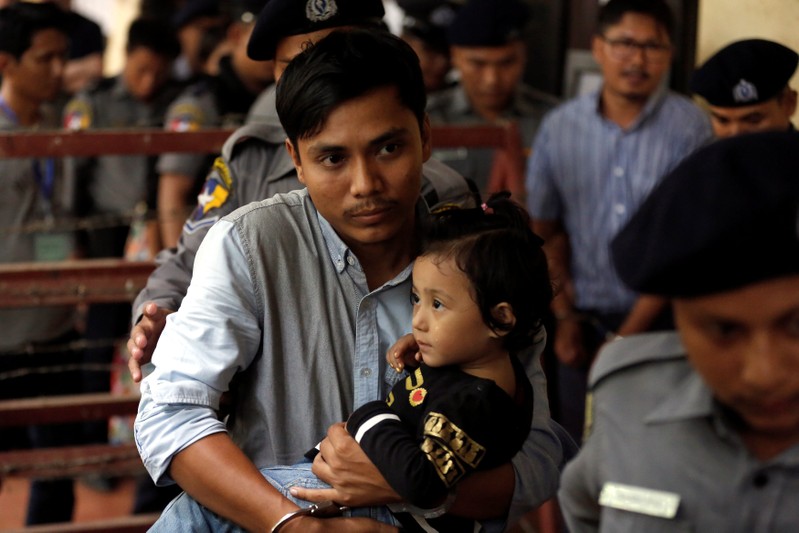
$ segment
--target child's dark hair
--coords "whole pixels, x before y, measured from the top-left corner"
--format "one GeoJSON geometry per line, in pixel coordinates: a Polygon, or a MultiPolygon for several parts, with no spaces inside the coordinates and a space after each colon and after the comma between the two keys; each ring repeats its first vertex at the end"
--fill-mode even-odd
{"type": "Polygon", "coordinates": [[[599,9],[597,21],[597,33],[603,35],[609,27],[619,23],[626,13],[634,13],[646,15],[653,18],[666,32],[669,36],[673,35],[674,24],[672,12],[665,0],[611,0],[599,9]]]}
{"type": "Polygon", "coordinates": [[[510,199],[510,193],[505,192],[492,195],[483,207],[474,209],[453,209],[434,214],[425,226],[421,255],[454,260],[460,270],[465,273],[472,286],[474,299],[480,310],[484,321],[494,331],[507,333],[503,338],[503,347],[511,352],[517,352],[531,345],[535,334],[549,309],[553,294],[546,258],[542,248],[543,241],[530,229],[530,217],[523,208],[510,199]],[[510,304],[516,319],[515,326],[498,322],[491,312],[496,305],[503,302],[510,304]]]}
{"type": "Polygon", "coordinates": [[[129,28],[126,49],[127,54],[138,48],[146,48],[164,58],[171,60],[177,58],[180,53],[180,44],[176,36],[173,28],[166,22],[162,20],[150,17],[140,17],[132,22],[129,28]]]}
{"type": "Polygon", "coordinates": [[[401,39],[382,29],[346,29],[333,32],[315,44],[309,46],[289,63],[279,80],[276,89],[276,106],[279,117],[289,139],[295,147],[298,139],[310,138],[321,130],[327,118],[336,107],[345,102],[364,95],[378,88],[395,87],[402,104],[414,113],[421,128],[424,122],[426,99],[424,84],[418,58],[412,48],[401,39]]]}
{"type": "Polygon", "coordinates": [[[0,51],[9,53],[18,60],[31,46],[33,37],[37,32],[49,29],[55,29],[67,35],[66,17],[64,12],[54,4],[47,2],[35,4],[24,2],[20,2],[0,9],[0,51]]]}

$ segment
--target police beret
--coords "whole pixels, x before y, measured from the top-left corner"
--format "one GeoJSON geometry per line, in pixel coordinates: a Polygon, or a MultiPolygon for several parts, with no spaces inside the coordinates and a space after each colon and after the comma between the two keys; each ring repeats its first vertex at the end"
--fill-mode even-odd
{"type": "Polygon", "coordinates": [[[778,43],[761,39],[750,39],[735,42],[722,49],[704,63],[693,75],[691,81],[691,90],[706,99],[710,105],[722,107],[737,107],[751,105],[766,101],[776,96],[787,84],[796,69],[799,57],[796,52],[778,43]]]}
{"type": "Polygon", "coordinates": [[[637,292],[674,297],[690,297],[727,291],[757,282],[792,274],[799,274],[799,239],[797,232],[799,197],[799,131],[750,134],[717,141],[688,157],[657,186],[611,243],[612,258],[621,279],[637,292]]]}
{"type": "Polygon", "coordinates": [[[458,10],[457,14],[449,27],[448,35],[450,44],[460,46],[501,46],[523,37],[523,30],[527,22],[529,11],[527,5],[520,0],[471,0],[458,10]]]}
{"type": "Polygon", "coordinates": [[[445,1],[423,0],[398,0],[398,6],[406,12],[403,21],[403,31],[420,39],[434,49],[446,51],[449,45],[447,34],[448,27],[454,19],[458,10],[462,3],[455,0],[445,1]]]}
{"type": "Polygon", "coordinates": [[[198,18],[206,16],[213,17],[219,16],[222,14],[219,0],[187,0],[179,10],[173,15],[172,24],[174,27],[179,29],[198,18]]]}
{"type": "Polygon", "coordinates": [[[329,28],[356,25],[380,24],[385,13],[381,0],[267,0],[259,15],[248,45],[248,56],[255,60],[274,60],[277,43],[282,39],[289,36],[310,33],[329,28]]]}

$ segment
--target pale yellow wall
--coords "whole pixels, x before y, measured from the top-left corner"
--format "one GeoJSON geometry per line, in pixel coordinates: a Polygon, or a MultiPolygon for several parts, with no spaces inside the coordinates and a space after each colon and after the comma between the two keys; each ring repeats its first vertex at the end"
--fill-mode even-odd
{"type": "MultiPolygon", "coordinates": [[[[799,0],[699,0],[699,24],[697,40],[697,64],[700,64],[720,48],[734,41],[747,38],[765,38],[779,42],[799,52],[799,0]]],[[[791,86],[799,90],[799,74],[795,74],[791,81],[791,86]]]]}

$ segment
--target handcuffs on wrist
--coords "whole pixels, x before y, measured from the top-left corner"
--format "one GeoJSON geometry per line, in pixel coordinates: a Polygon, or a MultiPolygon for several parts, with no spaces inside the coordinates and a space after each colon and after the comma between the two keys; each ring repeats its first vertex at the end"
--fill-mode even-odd
{"type": "Polygon", "coordinates": [[[328,500],[314,504],[309,507],[296,510],[281,517],[271,530],[271,533],[278,533],[286,524],[295,519],[307,516],[317,518],[327,518],[340,516],[349,508],[328,500]]]}

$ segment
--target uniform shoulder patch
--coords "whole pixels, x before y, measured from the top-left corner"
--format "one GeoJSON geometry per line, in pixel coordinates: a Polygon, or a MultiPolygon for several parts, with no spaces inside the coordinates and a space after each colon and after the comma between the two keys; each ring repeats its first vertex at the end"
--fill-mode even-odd
{"type": "Polygon", "coordinates": [[[93,119],[90,103],[82,99],[74,99],[66,105],[64,112],[64,120],[63,124],[64,128],[73,131],[85,130],[91,127],[93,119]]]}
{"type": "Polygon", "coordinates": [[[203,125],[205,118],[203,111],[197,103],[193,102],[184,102],[177,104],[170,110],[166,128],[168,131],[179,132],[196,131],[203,125]]]}
{"type": "Polygon", "coordinates": [[[217,157],[198,197],[198,204],[186,225],[186,230],[192,232],[204,226],[204,222],[209,212],[224,205],[227,201],[230,195],[233,184],[232,176],[225,160],[221,157],[217,157]]]}

